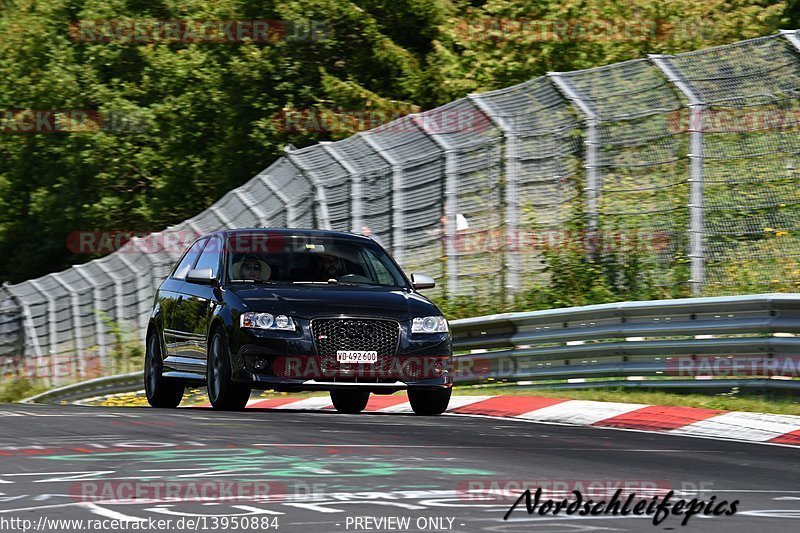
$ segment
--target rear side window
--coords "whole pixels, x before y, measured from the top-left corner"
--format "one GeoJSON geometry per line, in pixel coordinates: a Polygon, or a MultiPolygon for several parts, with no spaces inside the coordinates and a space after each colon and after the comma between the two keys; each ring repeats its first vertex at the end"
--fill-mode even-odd
{"type": "Polygon", "coordinates": [[[189,249],[174,270],[172,277],[176,279],[185,279],[186,276],[191,269],[198,257],[207,239],[203,239],[194,243],[189,249]]]}
{"type": "Polygon", "coordinates": [[[218,276],[221,260],[222,240],[218,237],[212,237],[203,250],[194,268],[197,269],[210,268],[214,277],[217,278],[218,276]]]}

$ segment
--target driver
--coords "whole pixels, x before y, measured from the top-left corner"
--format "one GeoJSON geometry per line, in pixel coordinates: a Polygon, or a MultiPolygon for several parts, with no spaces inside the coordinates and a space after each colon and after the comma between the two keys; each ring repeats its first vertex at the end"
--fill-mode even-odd
{"type": "Polygon", "coordinates": [[[318,262],[318,273],[320,281],[327,281],[330,279],[336,279],[345,273],[341,258],[335,255],[328,253],[320,255],[318,262]]]}

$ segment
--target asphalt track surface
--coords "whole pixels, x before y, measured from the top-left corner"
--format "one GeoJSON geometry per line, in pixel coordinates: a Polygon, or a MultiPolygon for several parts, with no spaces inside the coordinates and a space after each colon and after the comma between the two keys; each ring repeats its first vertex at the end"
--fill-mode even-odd
{"type": "MultiPolygon", "coordinates": [[[[276,531],[330,532],[347,531],[393,531],[408,518],[408,531],[574,532],[589,531],[800,531],[800,453],[794,448],[585,427],[547,425],[517,420],[451,415],[428,417],[389,413],[340,414],[333,412],[309,412],[252,410],[236,413],[222,413],[200,408],[169,410],[66,406],[0,405],[0,531],[23,531],[11,519],[30,520],[29,531],[72,531],[77,529],[53,525],[58,519],[135,520],[142,525],[165,519],[195,518],[194,531],[276,531]],[[514,482],[554,481],[566,481],[571,488],[587,487],[589,481],[613,484],[620,481],[642,487],[642,499],[674,489],[677,499],[740,500],[735,516],[692,517],[684,528],[679,516],[670,516],[656,527],[650,517],[528,515],[522,504],[506,522],[502,519],[516,495],[514,482]],[[182,487],[180,496],[133,501],[108,498],[109,493],[124,497],[122,492],[97,492],[104,500],[87,502],[87,486],[99,491],[118,490],[123,483],[158,486],[160,482],[182,487]],[[205,500],[190,497],[189,489],[202,483],[236,483],[235,496],[205,500]],[[490,499],[465,491],[476,487],[510,489],[508,495],[496,494],[490,499]],[[255,528],[232,527],[231,517],[258,518],[255,528]],[[269,489],[269,495],[253,499],[246,494],[256,486],[269,489]]],[[[189,531],[184,520],[182,529],[174,525],[161,531],[189,531]]]]}

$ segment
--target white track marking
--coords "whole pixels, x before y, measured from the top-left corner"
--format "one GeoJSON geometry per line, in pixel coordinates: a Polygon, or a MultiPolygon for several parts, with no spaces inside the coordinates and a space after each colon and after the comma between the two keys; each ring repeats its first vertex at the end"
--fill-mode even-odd
{"type": "Polygon", "coordinates": [[[448,407],[448,411],[454,409],[483,401],[494,397],[496,396],[452,396],[449,403],[448,407]]]}
{"type": "Polygon", "coordinates": [[[270,409],[283,410],[319,410],[332,405],[332,403],[329,397],[311,397],[284,405],[273,407],[270,409]]]}
{"type": "Polygon", "coordinates": [[[779,415],[739,412],[732,412],[722,414],[669,431],[670,434],[727,437],[733,437],[750,441],[767,441],[793,431],[800,430],[800,417],[789,417],[785,415],[779,415]]]}
{"type": "Polygon", "coordinates": [[[584,425],[590,425],[620,415],[641,409],[649,405],[642,404],[574,400],[570,400],[519,415],[515,418],[547,422],[557,422],[565,424],[584,425]]]}

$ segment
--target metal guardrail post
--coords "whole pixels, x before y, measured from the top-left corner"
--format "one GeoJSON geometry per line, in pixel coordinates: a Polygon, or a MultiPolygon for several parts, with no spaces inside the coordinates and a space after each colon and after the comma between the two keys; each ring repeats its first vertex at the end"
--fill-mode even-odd
{"type": "Polygon", "coordinates": [[[520,255],[520,186],[521,166],[519,150],[519,141],[513,125],[506,118],[496,115],[489,104],[482,98],[481,94],[469,94],[469,98],[491,121],[503,133],[503,173],[504,177],[503,186],[503,201],[504,205],[503,220],[505,227],[505,242],[502,248],[506,294],[507,301],[511,302],[521,286],[520,278],[522,270],[522,263],[520,255]]]}
{"type": "Polygon", "coordinates": [[[688,156],[690,160],[690,200],[688,205],[690,217],[690,249],[691,273],[689,281],[694,295],[701,295],[705,282],[704,216],[703,129],[703,118],[705,105],[692,87],[682,77],[679,71],[666,55],[649,55],[650,60],[662,71],[668,80],[689,100],[690,120],[690,152],[688,156]]]}
{"type": "Polygon", "coordinates": [[[329,230],[332,229],[330,219],[326,194],[324,186],[316,177],[313,172],[304,167],[293,152],[291,145],[287,145],[284,150],[288,159],[300,172],[304,176],[313,184],[315,191],[315,205],[316,203],[315,215],[317,219],[317,225],[319,229],[329,230]]]}
{"type": "Polygon", "coordinates": [[[586,150],[584,167],[586,171],[586,205],[588,233],[588,249],[591,257],[595,254],[596,233],[598,229],[599,205],[602,189],[599,160],[599,151],[600,145],[599,136],[600,118],[585,99],[581,98],[573,84],[560,73],[550,72],[547,75],[564,96],[575,105],[584,116],[586,121],[586,138],[585,142],[586,150]]]}
{"type": "Polygon", "coordinates": [[[365,131],[361,137],[380,157],[389,164],[392,169],[392,198],[391,202],[392,210],[392,254],[398,263],[403,264],[405,259],[405,245],[403,231],[402,219],[405,206],[405,201],[402,188],[403,172],[403,168],[401,162],[397,160],[382,146],[365,131]]]}
{"type": "Polygon", "coordinates": [[[460,274],[459,258],[455,244],[457,228],[458,200],[458,154],[442,135],[431,133],[426,126],[424,115],[415,115],[411,118],[424,134],[430,138],[445,155],[445,188],[444,192],[445,238],[445,255],[446,259],[445,268],[447,295],[454,296],[459,295],[460,285],[459,272],[460,274]]]}
{"type": "Polygon", "coordinates": [[[351,231],[355,233],[361,234],[364,223],[363,181],[363,174],[356,169],[338,149],[335,144],[327,141],[323,141],[320,143],[323,148],[334,160],[341,165],[350,176],[351,180],[350,194],[351,208],[350,212],[351,216],[351,231]]]}

